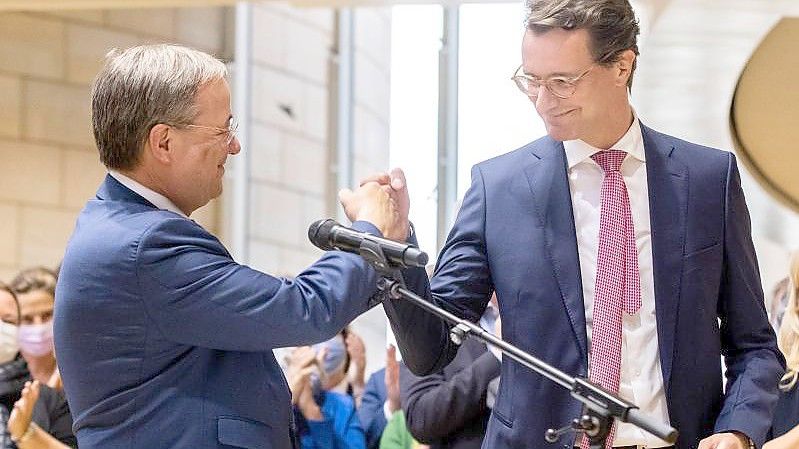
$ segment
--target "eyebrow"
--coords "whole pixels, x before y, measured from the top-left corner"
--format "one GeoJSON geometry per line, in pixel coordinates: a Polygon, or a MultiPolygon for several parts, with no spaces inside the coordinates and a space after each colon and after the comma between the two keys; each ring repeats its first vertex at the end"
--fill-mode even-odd
{"type": "Polygon", "coordinates": [[[522,72],[526,75],[534,78],[541,79],[557,77],[572,78],[578,76],[578,74],[576,73],[557,72],[553,73],[546,77],[542,77],[537,75],[526,72],[522,72]]]}

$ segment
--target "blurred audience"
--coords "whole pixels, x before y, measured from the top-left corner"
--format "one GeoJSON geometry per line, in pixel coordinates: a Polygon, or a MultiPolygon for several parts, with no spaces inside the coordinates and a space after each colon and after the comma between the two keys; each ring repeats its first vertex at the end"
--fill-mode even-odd
{"type": "Polygon", "coordinates": [[[343,365],[337,367],[334,372],[330,374],[329,381],[329,387],[327,390],[349,395],[355,400],[356,407],[360,405],[361,400],[365,388],[366,352],[363,340],[354,332],[349,328],[344,328],[337,336],[330,340],[329,345],[333,345],[330,350],[341,351],[345,354],[343,365]]]}
{"type": "Polygon", "coordinates": [[[399,372],[400,368],[396,356],[396,347],[390,344],[386,351],[386,367],[379,370],[371,375],[365,389],[362,402],[358,410],[360,421],[365,433],[367,449],[378,449],[381,445],[381,439],[388,422],[394,414],[401,410],[400,397],[399,372]]]}
{"type": "Polygon", "coordinates": [[[16,294],[20,304],[21,314],[21,319],[19,327],[19,342],[20,350],[27,363],[32,376],[36,380],[53,388],[62,389],[61,382],[56,363],[53,341],[53,315],[55,292],[57,277],[56,272],[44,267],[34,267],[22,271],[11,281],[11,287],[16,294]]]}
{"type": "Polygon", "coordinates": [[[399,410],[391,416],[380,439],[379,449],[429,449],[430,446],[422,444],[416,441],[408,430],[406,424],[405,417],[403,411],[399,410]]]}
{"type": "Polygon", "coordinates": [[[346,376],[349,360],[344,334],[340,334],[323,343],[309,347],[296,348],[289,357],[287,377],[294,407],[296,425],[302,449],[365,449],[364,434],[356,413],[355,402],[351,396],[330,390],[343,382],[346,376]]]}
{"type": "Polygon", "coordinates": [[[20,318],[20,305],[12,289],[4,284],[0,284],[0,431],[0,449],[43,449],[77,447],[77,441],[72,432],[72,419],[63,393],[32,380],[26,362],[19,353],[18,338],[20,318]]]}
{"type": "Polygon", "coordinates": [[[366,353],[365,345],[360,336],[348,328],[344,328],[343,334],[349,358],[348,385],[348,392],[353,398],[356,404],[356,408],[360,406],[365,389],[366,353]]]}
{"type": "Polygon", "coordinates": [[[385,400],[382,408],[384,427],[379,438],[379,449],[426,449],[430,446],[420,444],[414,439],[407,427],[405,416],[401,408],[400,379],[400,370],[407,370],[397,359],[395,345],[388,345],[386,357],[386,367],[383,371],[383,384],[385,391],[385,400]]]}
{"type": "Polygon", "coordinates": [[[775,412],[769,439],[762,449],[794,449],[799,448],[799,387],[796,382],[799,378],[799,253],[793,255],[790,268],[788,301],[778,335],[778,344],[786,359],[787,370],[780,382],[780,395],[775,412]]]}
{"type": "Polygon", "coordinates": [[[769,320],[776,332],[778,332],[786,309],[789,295],[790,285],[790,279],[785,277],[778,282],[771,291],[771,296],[766,299],[767,310],[769,318],[769,320]]]}

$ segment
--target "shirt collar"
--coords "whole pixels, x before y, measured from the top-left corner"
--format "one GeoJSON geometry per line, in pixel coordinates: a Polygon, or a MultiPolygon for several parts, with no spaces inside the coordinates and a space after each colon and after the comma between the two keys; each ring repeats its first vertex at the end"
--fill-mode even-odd
{"type": "MultiPolygon", "coordinates": [[[[643,144],[643,139],[639,119],[633,110],[633,115],[634,119],[628,131],[610,148],[618,150],[622,150],[641,162],[645,162],[645,156],[643,144]]],[[[570,140],[563,142],[569,169],[584,161],[603,149],[596,148],[581,140],[570,140]]]]}
{"type": "Polygon", "coordinates": [[[157,208],[173,212],[185,218],[189,217],[184,213],[167,197],[145,186],[131,178],[115,170],[109,170],[109,174],[126,187],[138,194],[157,207],[157,208]]]}

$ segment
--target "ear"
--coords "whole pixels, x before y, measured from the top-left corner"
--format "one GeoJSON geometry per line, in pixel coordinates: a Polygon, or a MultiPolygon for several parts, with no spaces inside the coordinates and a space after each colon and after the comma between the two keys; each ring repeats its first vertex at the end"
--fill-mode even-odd
{"type": "Polygon", "coordinates": [[[148,135],[145,151],[148,151],[154,159],[162,163],[167,164],[171,163],[172,159],[172,155],[170,151],[170,133],[172,129],[169,125],[163,124],[157,124],[152,127],[148,135]]]}
{"type": "Polygon", "coordinates": [[[637,55],[632,50],[628,49],[621,53],[620,57],[616,64],[618,70],[615,84],[620,87],[626,87],[629,79],[632,75],[634,65],[637,55]]]}

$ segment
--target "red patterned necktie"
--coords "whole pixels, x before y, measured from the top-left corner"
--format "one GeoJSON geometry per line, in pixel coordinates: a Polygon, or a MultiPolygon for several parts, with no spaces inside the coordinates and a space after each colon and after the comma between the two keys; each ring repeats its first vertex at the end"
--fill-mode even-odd
{"type": "MultiPolygon", "coordinates": [[[[627,153],[619,150],[600,151],[590,157],[600,165],[605,173],[601,188],[601,204],[599,236],[591,344],[589,380],[614,393],[618,393],[620,380],[622,335],[622,312],[632,315],[638,312],[641,306],[640,277],[635,235],[629,198],[623,177],[619,170],[627,153]]],[[[606,447],[610,449],[615,433],[615,425],[607,439],[606,447]]],[[[583,437],[580,446],[584,449],[588,448],[588,440],[583,437]]]]}

